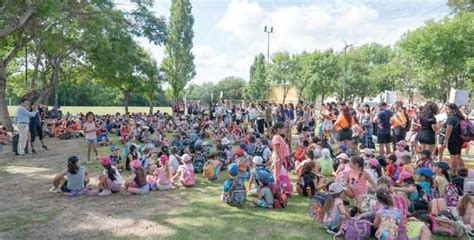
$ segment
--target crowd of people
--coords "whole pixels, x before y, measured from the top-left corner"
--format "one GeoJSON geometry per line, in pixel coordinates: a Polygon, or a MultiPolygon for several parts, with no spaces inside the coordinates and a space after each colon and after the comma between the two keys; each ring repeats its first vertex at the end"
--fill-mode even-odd
{"type": "MultiPolygon", "coordinates": [[[[44,119],[45,130],[75,136],[84,136],[87,143],[87,164],[99,162],[104,168],[97,191],[89,189],[89,175],[77,156],[68,157],[66,168],[55,177],[51,191],[63,192],[70,196],[88,194],[109,195],[124,190],[134,194],[145,194],[152,190],[165,191],[173,188],[197,186],[197,174],[210,181],[218,180],[220,171],[226,177],[222,187],[221,200],[227,204],[240,206],[249,202],[260,208],[285,208],[294,193],[308,198],[310,216],[337,237],[348,239],[365,239],[373,235],[378,239],[430,239],[431,233],[458,236],[466,232],[472,237],[474,224],[474,169],[467,170],[461,154],[463,147],[467,151],[474,134],[472,122],[473,114],[468,114],[466,108],[451,104],[440,107],[431,101],[421,106],[404,106],[402,102],[392,104],[382,103],[377,106],[362,104],[355,106],[352,102],[322,104],[320,108],[300,102],[296,104],[254,103],[246,104],[221,101],[215,105],[181,104],[174,106],[172,115],[159,112],[152,115],[138,113],[97,116],[91,112],[74,116],[67,114],[60,119],[44,119]],[[108,145],[111,154],[99,157],[97,144],[108,145]],[[120,139],[114,143],[109,139],[115,133],[120,139]],[[450,157],[445,161],[444,154],[446,148],[450,157]],[[54,121],[54,129],[48,129],[54,121]],[[121,178],[124,174],[129,175],[126,179],[121,178]],[[292,175],[296,176],[296,181],[291,180],[292,175]]],[[[29,102],[25,100],[17,111],[17,125],[20,136],[18,147],[19,154],[24,154],[25,138],[32,117],[38,116],[37,107],[33,106],[29,112],[29,102]]]]}

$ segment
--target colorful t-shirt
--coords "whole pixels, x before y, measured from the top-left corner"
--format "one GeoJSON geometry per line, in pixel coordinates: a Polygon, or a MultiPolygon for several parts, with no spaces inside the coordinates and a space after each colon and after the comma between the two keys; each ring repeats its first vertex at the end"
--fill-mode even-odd
{"type": "Polygon", "coordinates": [[[342,200],[343,199],[337,198],[334,200],[334,204],[332,208],[329,213],[324,215],[323,222],[325,226],[331,229],[334,229],[339,228],[340,225],[342,220],[342,215],[339,210],[339,205],[344,203],[343,202],[342,200]]]}
{"type": "Polygon", "coordinates": [[[85,138],[88,140],[95,140],[97,139],[96,130],[96,126],[94,122],[86,122],[83,124],[83,128],[85,133],[85,138]]]}
{"type": "Polygon", "coordinates": [[[400,222],[401,218],[401,214],[399,210],[394,208],[382,208],[377,211],[376,215],[380,217],[380,225],[376,232],[376,235],[375,235],[377,239],[386,240],[394,240],[398,239],[398,235],[400,222]]]}
{"type": "MultiPolygon", "coordinates": [[[[279,145],[279,150],[282,155],[282,157],[286,158],[286,157],[290,156],[289,150],[287,145],[285,141],[282,137],[278,135],[274,135],[272,139],[272,143],[274,147],[275,146],[279,145]]],[[[282,159],[280,160],[285,160],[283,159],[282,159]]]]}

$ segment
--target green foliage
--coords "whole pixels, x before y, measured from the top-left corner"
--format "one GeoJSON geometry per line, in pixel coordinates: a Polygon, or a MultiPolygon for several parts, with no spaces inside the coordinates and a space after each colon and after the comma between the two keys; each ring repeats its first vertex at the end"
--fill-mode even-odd
{"type": "Polygon", "coordinates": [[[192,42],[194,35],[192,28],[194,23],[194,19],[191,11],[192,7],[189,0],[172,0],[169,26],[169,30],[165,52],[166,56],[162,63],[162,68],[165,74],[165,80],[170,84],[171,90],[171,96],[175,99],[182,95],[182,91],[186,85],[195,75],[194,55],[191,51],[194,43],[192,42]]]}
{"type": "Polygon", "coordinates": [[[454,13],[457,13],[466,11],[470,12],[474,12],[474,1],[472,0],[448,0],[448,1],[447,5],[452,9],[454,13]]]}
{"type": "Polygon", "coordinates": [[[190,84],[187,88],[187,98],[191,100],[199,100],[204,102],[217,101],[220,97],[221,90],[223,94],[223,99],[230,100],[243,100],[243,94],[244,90],[248,86],[245,80],[239,77],[230,76],[221,80],[215,84],[208,82],[201,84],[190,84]],[[211,98],[211,93],[213,94],[212,99],[211,98]]]}
{"type": "Polygon", "coordinates": [[[245,88],[243,94],[245,99],[263,99],[266,97],[266,93],[268,89],[267,76],[267,66],[265,60],[265,56],[261,53],[255,57],[254,61],[250,69],[250,77],[249,84],[245,88]]]}
{"type": "Polygon", "coordinates": [[[276,52],[272,57],[272,63],[269,67],[269,81],[271,85],[277,85],[283,88],[283,102],[285,101],[288,93],[291,86],[298,82],[298,77],[299,71],[297,61],[295,56],[291,56],[288,52],[276,52]]]}

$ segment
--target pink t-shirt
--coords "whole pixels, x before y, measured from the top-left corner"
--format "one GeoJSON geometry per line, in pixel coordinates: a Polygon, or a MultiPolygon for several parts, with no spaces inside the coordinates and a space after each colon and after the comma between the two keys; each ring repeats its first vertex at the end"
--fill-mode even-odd
{"type": "Polygon", "coordinates": [[[351,169],[348,176],[349,186],[355,196],[359,196],[366,195],[368,191],[367,184],[367,180],[362,172],[358,173],[356,173],[351,169]]]}
{"type": "Polygon", "coordinates": [[[90,140],[94,140],[97,139],[96,131],[96,126],[94,122],[85,122],[83,125],[83,131],[84,129],[86,139],[90,140]],[[90,131],[92,132],[87,132],[90,131]]]}
{"type": "MultiPolygon", "coordinates": [[[[272,143],[275,148],[278,145],[279,145],[279,151],[283,158],[288,158],[286,157],[290,156],[289,150],[287,145],[285,141],[282,137],[278,135],[274,135],[272,139],[272,143]]],[[[280,159],[283,160],[285,159],[280,159]]],[[[277,149],[273,149],[275,150],[277,149]]]]}
{"type": "Polygon", "coordinates": [[[160,167],[161,168],[156,169],[154,173],[154,174],[157,178],[157,184],[164,185],[169,185],[171,184],[171,180],[169,176],[170,175],[166,176],[166,173],[164,169],[160,167]]]}

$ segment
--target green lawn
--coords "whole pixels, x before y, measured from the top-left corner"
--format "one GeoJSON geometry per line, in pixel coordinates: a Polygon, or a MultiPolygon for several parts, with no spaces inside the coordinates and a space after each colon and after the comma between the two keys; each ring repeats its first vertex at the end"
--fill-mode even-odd
{"type": "MultiPolygon", "coordinates": [[[[102,115],[109,114],[114,114],[118,112],[122,114],[126,111],[123,106],[62,106],[61,109],[65,115],[65,113],[69,112],[72,114],[87,113],[85,112],[91,111],[96,114],[102,115]]],[[[150,107],[129,107],[129,112],[134,113],[132,112],[138,113],[136,112],[148,113],[150,107]]],[[[171,113],[171,107],[154,107],[154,113],[158,110],[165,112],[171,113]]],[[[10,117],[15,115],[16,106],[8,106],[10,117]]]]}
{"type": "MultiPolygon", "coordinates": [[[[220,201],[221,187],[222,183],[227,177],[227,172],[221,172],[218,181],[210,182],[199,176],[197,187],[175,190],[170,194],[179,194],[180,198],[186,202],[183,206],[173,208],[169,212],[158,214],[150,220],[170,229],[167,239],[220,239],[224,238],[231,239],[332,239],[332,235],[326,233],[324,229],[308,217],[309,199],[295,194],[290,198],[289,205],[284,209],[262,209],[253,207],[251,203],[239,208],[230,206],[220,201]]],[[[88,166],[88,171],[96,175],[101,171],[101,167],[96,163],[88,166]]],[[[110,154],[107,147],[99,147],[100,155],[110,154]]],[[[432,239],[447,239],[439,236],[434,235],[432,239]]],[[[296,177],[292,174],[293,184],[296,177]]],[[[123,172],[124,176],[129,174],[123,172]]]]}

